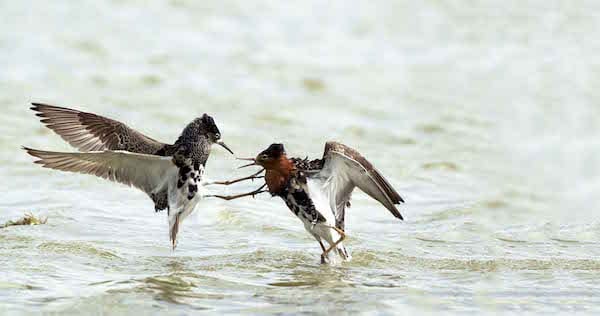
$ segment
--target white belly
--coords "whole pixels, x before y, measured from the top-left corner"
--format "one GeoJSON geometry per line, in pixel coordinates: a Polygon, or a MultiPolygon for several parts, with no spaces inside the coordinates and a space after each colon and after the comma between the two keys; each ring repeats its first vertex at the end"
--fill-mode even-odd
{"type": "MultiPolygon", "coordinates": [[[[169,232],[172,239],[175,239],[181,222],[193,212],[196,206],[206,193],[202,180],[204,173],[204,169],[202,165],[200,165],[200,170],[191,170],[187,175],[186,180],[182,186],[178,188],[179,175],[177,173],[169,182],[168,196],[169,204],[169,232]],[[175,224],[179,227],[174,229],[175,224]],[[189,189],[193,186],[194,190],[189,189]]],[[[173,241],[174,245],[175,247],[175,241],[173,241]]]]}
{"type": "Polygon", "coordinates": [[[313,225],[310,221],[300,218],[308,232],[312,234],[315,238],[319,237],[331,245],[341,237],[339,233],[331,227],[335,227],[335,216],[329,205],[329,198],[323,189],[323,182],[315,179],[307,179],[307,186],[309,195],[317,211],[322,214],[326,221],[317,223],[313,225]]]}

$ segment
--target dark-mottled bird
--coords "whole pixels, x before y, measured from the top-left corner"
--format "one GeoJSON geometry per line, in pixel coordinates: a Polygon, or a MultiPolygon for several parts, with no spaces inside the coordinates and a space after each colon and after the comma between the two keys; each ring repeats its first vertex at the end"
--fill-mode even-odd
{"type": "Polygon", "coordinates": [[[246,196],[252,196],[264,192],[268,192],[283,199],[288,207],[302,222],[307,231],[318,241],[322,250],[321,262],[326,264],[330,250],[335,249],[342,259],[347,260],[350,256],[342,243],[345,238],[345,210],[349,206],[353,189],[357,187],[382,204],[398,219],[404,219],[395,205],[405,202],[385,178],[357,151],[343,144],[331,141],[326,143],[323,158],[312,160],[296,158],[288,158],[282,144],[272,144],[255,158],[242,158],[253,162],[246,166],[258,165],[264,169],[248,177],[219,183],[226,185],[249,179],[261,178],[260,174],[265,170],[265,184],[258,189],[248,193],[230,196],[214,195],[217,197],[228,200],[246,196]],[[328,242],[328,247],[324,246],[323,241],[328,242]],[[266,185],[269,190],[263,190],[266,185]]]}
{"type": "Polygon", "coordinates": [[[198,192],[202,182],[206,162],[209,157],[212,144],[218,144],[234,154],[221,140],[221,134],[212,117],[206,114],[194,120],[186,126],[174,144],[166,144],[155,140],[117,121],[101,116],[72,109],[37,103],[33,103],[31,108],[46,126],[55,132],[81,152],[55,152],[24,148],[30,155],[39,158],[35,163],[57,170],[90,174],[138,188],[148,194],[155,204],[155,211],[168,210],[170,239],[174,250],[177,243],[177,235],[180,223],[191,213],[202,196],[198,192]]]}

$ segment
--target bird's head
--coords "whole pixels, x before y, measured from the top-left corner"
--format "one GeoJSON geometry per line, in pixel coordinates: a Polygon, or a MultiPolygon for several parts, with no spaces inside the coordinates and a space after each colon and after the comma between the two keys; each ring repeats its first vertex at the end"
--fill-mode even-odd
{"type": "Polygon", "coordinates": [[[254,158],[237,158],[243,160],[248,160],[253,162],[249,164],[241,167],[240,168],[256,165],[263,167],[267,170],[271,170],[288,171],[291,167],[284,148],[283,144],[273,143],[266,149],[261,152],[254,158]]]}
{"type": "Polygon", "coordinates": [[[230,148],[221,140],[221,134],[213,118],[207,114],[203,114],[203,115],[200,119],[201,126],[200,128],[200,132],[208,137],[209,142],[212,144],[216,143],[224,148],[232,154],[234,154],[230,148]]]}

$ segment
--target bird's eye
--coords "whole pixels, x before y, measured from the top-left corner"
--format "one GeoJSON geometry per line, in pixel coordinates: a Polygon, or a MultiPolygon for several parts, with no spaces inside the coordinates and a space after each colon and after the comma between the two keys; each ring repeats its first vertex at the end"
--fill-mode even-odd
{"type": "Polygon", "coordinates": [[[216,139],[220,139],[221,137],[220,133],[216,133],[215,136],[216,139]]]}
{"type": "Polygon", "coordinates": [[[264,160],[269,158],[268,155],[264,154],[263,154],[259,157],[264,160]]]}

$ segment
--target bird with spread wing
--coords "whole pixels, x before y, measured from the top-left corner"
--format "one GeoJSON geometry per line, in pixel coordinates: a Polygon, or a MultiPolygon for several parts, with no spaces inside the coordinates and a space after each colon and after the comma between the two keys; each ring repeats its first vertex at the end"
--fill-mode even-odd
{"type": "Polygon", "coordinates": [[[34,162],[44,167],[64,171],[94,175],[109,180],[136,187],[146,193],[154,203],[156,212],[167,209],[169,220],[169,234],[173,249],[176,248],[179,225],[193,210],[203,195],[198,193],[203,183],[204,168],[210,154],[212,144],[218,144],[234,154],[221,140],[221,134],[212,117],[206,114],[194,120],[186,126],[174,144],[166,144],[155,140],[117,121],[94,114],[67,108],[38,103],[33,103],[31,108],[46,126],[56,133],[81,152],[54,152],[23,147],[30,155],[40,159],[34,162]]]}
{"type": "Polygon", "coordinates": [[[265,183],[258,189],[247,193],[229,196],[215,195],[216,197],[228,200],[269,192],[273,196],[280,196],[289,208],[302,222],[305,228],[319,243],[322,250],[321,263],[327,262],[329,252],[335,249],[341,258],[347,260],[350,256],[342,243],[345,238],[345,213],[350,204],[351,195],[355,187],[357,187],[379,202],[400,220],[404,219],[395,205],[405,202],[390,184],[372,164],[357,151],[341,143],[331,141],[326,143],[323,158],[312,160],[296,158],[288,158],[282,144],[272,144],[255,158],[243,158],[253,162],[243,167],[256,165],[263,168],[251,176],[217,183],[227,185],[246,180],[264,177],[265,183]],[[328,243],[328,247],[324,246],[324,241],[328,243]],[[265,171],[264,176],[259,176],[265,171]]]}

